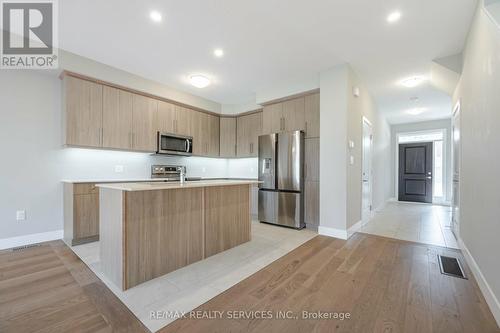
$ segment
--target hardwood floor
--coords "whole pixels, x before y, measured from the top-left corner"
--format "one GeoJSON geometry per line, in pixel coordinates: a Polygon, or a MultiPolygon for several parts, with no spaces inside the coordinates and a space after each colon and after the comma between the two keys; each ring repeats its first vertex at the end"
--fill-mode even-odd
{"type": "Polygon", "coordinates": [[[61,240],[42,244],[39,246],[13,252],[9,250],[0,251],[0,332],[51,332],[149,332],[140,322],[121,302],[67,246],[61,240]]]}
{"type": "MultiPolygon", "coordinates": [[[[459,251],[358,233],[352,236],[348,241],[318,236],[198,308],[191,314],[216,316],[211,319],[179,319],[161,330],[162,333],[179,332],[422,332],[500,332],[490,311],[459,251]],[[437,258],[437,253],[460,257],[469,280],[454,278],[440,274],[437,258]],[[350,314],[350,319],[302,319],[302,311],[350,314]],[[275,318],[279,310],[290,319],[275,318]],[[256,318],[244,318],[253,312],[256,318]],[[256,315],[273,316],[270,320],[256,315]]],[[[58,241],[19,251],[0,251],[0,332],[149,332],[136,318],[63,242],[58,241]]]]}
{"type": "Polygon", "coordinates": [[[182,318],[162,329],[161,333],[180,332],[391,332],[482,332],[499,332],[497,325],[469,269],[465,267],[468,280],[454,278],[440,274],[437,258],[438,253],[459,257],[465,263],[460,251],[358,233],[346,241],[320,236],[315,238],[218,296],[196,309],[217,316],[214,311],[223,311],[222,318],[202,319],[182,318]],[[233,318],[236,311],[271,311],[274,317],[277,311],[290,311],[300,319],[288,319],[233,318]],[[351,319],[301,319],[303,311],[349,313],[351,319]]]}

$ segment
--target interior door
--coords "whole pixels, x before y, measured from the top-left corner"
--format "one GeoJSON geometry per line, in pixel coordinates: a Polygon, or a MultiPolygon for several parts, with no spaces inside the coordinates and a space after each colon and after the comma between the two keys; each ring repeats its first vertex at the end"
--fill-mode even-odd
{"type": "Polygon", "coordinates": [[[433,142],[426,142],[422,143],[399,144],[399,201],[408,201],[415,202],[432,203],[432,192],[433,142]]]}
{"type": "Polygon", "coordinates": [[[366,222],[370,220],[372,208],[372,141],[373,143],[372,126],[365,120],[363,120],[363,127],[362,158],[362,221],[366,222]]]}

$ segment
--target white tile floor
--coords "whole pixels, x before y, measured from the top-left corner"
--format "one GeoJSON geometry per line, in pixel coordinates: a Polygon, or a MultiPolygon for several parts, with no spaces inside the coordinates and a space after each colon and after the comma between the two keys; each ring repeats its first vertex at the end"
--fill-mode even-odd
{"type": "Polygon", "coordinates": [[[122,291],[106,278],[100,270],[99,249],[99,242],[76,246],[71,248],[110,289],[150,330],[154,332],[170,323],[175,318],[154,319],[150,318],[151,311],[176,311],[183,312],[190,311],[226,290],[317,235],[314,231],[306,230],[298,231],[290,229],[253,222],[252,227],[252,241],[173,272],[142,284],[126,291],[122,291]]]}
{"type": "Polygon", "coordinates": [[[388,202],[384,209],[376,213],[370,222],[363,226],[359,231],[360,232],[416,242],[453,248],[458,248],[458,245],[452,232],[449,226],[451,219],[451,208],[447,206],[442,206],[426,204],[397,202],[388,202]]]}

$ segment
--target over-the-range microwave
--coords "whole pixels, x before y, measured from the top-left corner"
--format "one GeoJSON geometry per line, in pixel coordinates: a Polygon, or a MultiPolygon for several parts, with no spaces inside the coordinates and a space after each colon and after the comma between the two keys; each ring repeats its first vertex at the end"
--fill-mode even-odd
{"type": "Polygon", "coordinates": [[[158,132],[157,137],[157,154],[177,155],[188,156],[192,155],[193,147],[193,138],[189,136],[185,136],[162,132],[158,132]]]}

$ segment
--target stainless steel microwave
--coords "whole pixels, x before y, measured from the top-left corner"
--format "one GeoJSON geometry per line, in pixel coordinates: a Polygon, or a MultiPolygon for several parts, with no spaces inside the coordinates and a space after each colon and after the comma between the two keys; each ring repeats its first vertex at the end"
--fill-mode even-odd
{"type": "Polygon", "coordinates": [[[189,136],[185,136],[173,134],[168,133],[158,132],[157,137],[157,154],[177,155],[188,156],[192,155],[193,145],[193,138],[189,136]]]}

